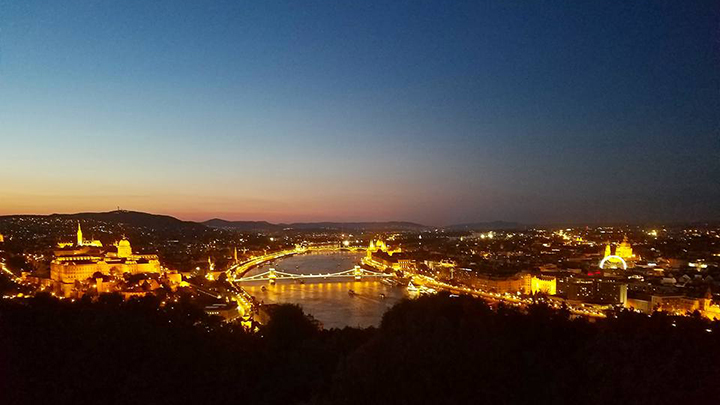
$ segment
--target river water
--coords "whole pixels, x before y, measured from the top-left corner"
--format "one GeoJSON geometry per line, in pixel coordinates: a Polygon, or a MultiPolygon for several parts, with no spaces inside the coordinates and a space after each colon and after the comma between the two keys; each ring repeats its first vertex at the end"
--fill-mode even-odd
{"type": "MultiPolygon", "coordinates": [[[[306,280],[304,285],[293,281],[278,281],[274,286],[264,282],[250,282],[241,284],[244,289],[263,303],[290,303],[299,304],[305,312],[310,314],[322,323],[325,328],[359,327],[378,326],[385,311],[407,296],[406,288],[389,286],[379,280],[367,279],[356,281],[349,278],[332,281],[321,280],[315,281],[306,280]],[[353,290],[355,295],[349,294],[349,290],[353,290]]],[[[363,254],[344,252],[329,252],[304,254],[281,259],[271,264],[266,264],[248,272],[248,276],[261,273],[273,268],[278,271],[308,274],[333,273],[350,269],[359,264],[363,254]]]]}

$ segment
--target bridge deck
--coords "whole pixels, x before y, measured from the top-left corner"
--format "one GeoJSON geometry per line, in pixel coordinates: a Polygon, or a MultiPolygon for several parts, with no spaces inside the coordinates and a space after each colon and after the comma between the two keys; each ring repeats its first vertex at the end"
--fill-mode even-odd
{"type": "Polygon", "coordinates": [[[363,269],[350,269],[345,271],[333,273],[306,274],[288,273],[274,270],[270,270],[263,273],[248,277],[244,277],[235,279],[236,282],[260,281],[279,280],[315,279],[344,278],[388,277],[390,275],[387,274],[375,272],[363,269]]]}

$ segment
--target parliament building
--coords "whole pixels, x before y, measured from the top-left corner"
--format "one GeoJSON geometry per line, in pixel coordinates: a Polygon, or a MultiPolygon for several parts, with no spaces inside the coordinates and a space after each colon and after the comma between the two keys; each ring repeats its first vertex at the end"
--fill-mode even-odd
{"type": "Polygon", "coordinates": [[[414,260],[409,259],[405,253],[400,248],[392,249],[381,240],[378,240],[377,243],[371,241],[366,253],[363,263],[367,264],[377,269],[384,270],[391,267],[394,270],[410,270],[414,268],[415,264],[414,260]]]}

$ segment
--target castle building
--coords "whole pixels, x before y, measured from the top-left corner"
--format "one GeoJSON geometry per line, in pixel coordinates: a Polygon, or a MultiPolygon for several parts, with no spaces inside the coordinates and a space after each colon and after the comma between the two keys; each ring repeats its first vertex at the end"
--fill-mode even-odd
{"type": "Polygon", "coordinates": [[[129,241],[124,238],[117,243],[110,247],[103,247],[99,241],[87,241],[83,239],[81,227],[78,225],[77,237],[76,242],[64,243],[59,243],[50,266],[50,273],[51,279],[57,291],[66,296],[71,294],[76,282],[82,282],[90,278],[97,273],[105,275],[120,275],[124,273],[136,274],[143,273],[159,273],[161,270],[158,256],[153,254],[147,255],[134,254],[129,241]]]}

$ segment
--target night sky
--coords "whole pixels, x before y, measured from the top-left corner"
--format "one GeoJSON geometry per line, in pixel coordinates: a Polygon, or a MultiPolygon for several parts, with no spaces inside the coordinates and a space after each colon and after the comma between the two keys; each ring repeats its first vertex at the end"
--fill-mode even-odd
{"type": "Polygon", "coordinates": [[[408,220],[434,225],[499,220],[541,223],[720,220],[720,1],[628,1],[256,1],[68,1],[0,0],[0,214],[105,211],[118,207],[200,220],[216,217],[241,220],[302,221],[408,220]]]}

